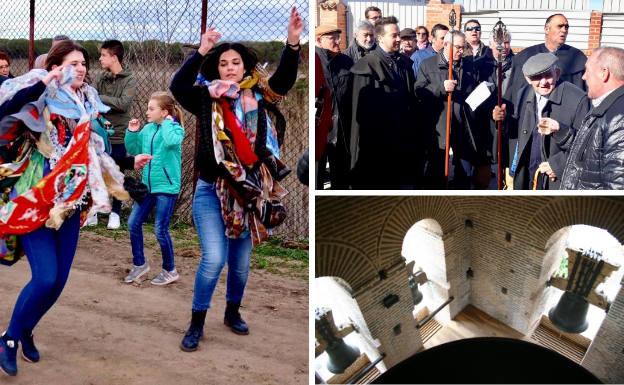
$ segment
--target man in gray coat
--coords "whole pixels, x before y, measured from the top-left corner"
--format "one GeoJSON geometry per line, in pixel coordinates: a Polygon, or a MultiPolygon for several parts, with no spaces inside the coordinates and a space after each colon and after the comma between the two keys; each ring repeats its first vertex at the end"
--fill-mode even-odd
{"type": "MultiPolygon", "coordinates": [[[[513,189],[521,190],[532,189],[542,189],[546,190],[559,189],[562,174],[566,163],[567,153],[574,139],[575,133],[589,109],[589,99],[582,89],[566,81],[560,82],[561,71],[557,65],[559,59],[551,53],[539,53],[527,60],[522,68],[527,84],[520,91],[513,113],[508,119],[510,158],[509,173],[513,180],[513,189]],[[540,134],[540,127],[542,132],[549,135],[540,134]],[[547,130],[553,127],[557,129],[547,130]]],[[[506,109],[495,106],[493,113],[493,120],[503,120],[506,109]]]]}

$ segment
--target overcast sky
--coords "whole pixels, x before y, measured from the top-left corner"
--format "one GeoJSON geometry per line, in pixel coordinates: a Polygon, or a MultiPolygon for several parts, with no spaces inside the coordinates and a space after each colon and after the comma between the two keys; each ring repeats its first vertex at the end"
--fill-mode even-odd
{"type": "MultiPolygon", "coordinates": [[[[93,39],[100,40],[115,38],[122,40],[157,40],[175,42],[198,43],[200,26],[201,0],[73,0],[69,1],[47,0],[36,0],[35,39],[50,38],[58,34],[65,34],[79,40],[93,39]]],[[[290,7],[295,4],[306,21],[304,36],[307,36],[308,0],[226,0],[220,1],[208,0],[208,22],[214,20],[214,24],[223,34],[223,40],[255,40],[259,41],[276,40],[285,41],[290,7]]],[[[29,18],[29,1],[0,0],[0,9],[2,9],[2,23],[0,23],[0,38],[28,38],[29,18]]]]}

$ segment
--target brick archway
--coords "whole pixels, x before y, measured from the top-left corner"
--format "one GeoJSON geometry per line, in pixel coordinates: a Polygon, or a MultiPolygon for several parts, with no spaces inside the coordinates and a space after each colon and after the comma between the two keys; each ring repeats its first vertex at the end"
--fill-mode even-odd
{"type": "Polygon", "coordinates": [[[355,291],[373,279],[377,277],[379,267],[372,258],[356,246],[339,240],[329,239],[317,239],[315,249],[316,253],[315,268],[315,277],[332,276],[339,277],[349,284],[353,291],[355,291]]]}

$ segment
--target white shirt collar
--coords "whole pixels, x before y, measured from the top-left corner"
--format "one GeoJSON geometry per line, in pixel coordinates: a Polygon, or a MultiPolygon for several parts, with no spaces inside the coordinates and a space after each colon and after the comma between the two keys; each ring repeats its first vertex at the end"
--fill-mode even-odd
{"type": "Polygon", "coordinates": [[[616,88],[612,90],[607,92],[600,97],[595,99],[591,99],[593,100],[591,101],[594,108],[598,107],[609,95],[617,89],[618,88],[616,88]]]}

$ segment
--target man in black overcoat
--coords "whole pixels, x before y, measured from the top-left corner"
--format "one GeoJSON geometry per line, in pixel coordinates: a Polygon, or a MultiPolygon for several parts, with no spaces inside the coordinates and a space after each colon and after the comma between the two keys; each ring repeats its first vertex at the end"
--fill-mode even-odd
{"type": "MultiPolygon", "coordinates": [[[[516,105],[512,115],[507,120],[510,136],[510,173],[513,178],[513,188],[517,190],[537,189],[544,190],[559,189],[569,150],[585,116],[589,110],[590,103],[585,91],[567,81],[560,81],[560,71],[557,57],[550,53],[539,53],[526,61],[522,69],[528,84],[519,91],[516,105]],[[540,128],[556,127],[549,136],[540,134],[540,128]]],[[[493,120],[501,119],[506,114],[496,106],[493,112],[493,120]]]]}
{"type": "Polygon", "coordinates": [[[528,47],[523,50],[514,57],[512,65],[511,82],[506,98],[510,100],[513,104],[518,91],[526,85],[522,71],[523,64],[531,57],[539,53],[552,53],[559,59],[558,66],[561,72],[561,80],[569,82],[586,91],[587,88],[582,78],[585,70],[585,65],[587,58],[583,52],[576,48],[565,44],[570,26],[566,17],[562,14],[554,14],[547,18],[544,28],[545,34],[545,41],[544,43],[528,47]]]}
{"type": "Polygon", "coordinates": [[[394,16],[380,19],[376,25],[377,47],[357,62],[351,69],[353,76],[351,148],[352,184],[353,189],[412,189],[418,184],[423,165],[421,144],[417,134],[418,126],[415,121],[414,75],[412,69],[412,61],[399,53],[400,41],[398,22],[394,16]]]}
{"type": "Polygon", "coordinates": [[[423,136],[429,140],[426,142],[427,156],[425,171],[426,188],[437,189],[447,188],[444,172],[445,164],[446,125],[447,113],[447,94],[452,91],[452,109],[450,145],[452,149],[453,161],[452,169],[454,176],[448,187],[468,190],[471,186],[471,176],[481,180],[483,175],[489,180],[490,168],[482,140],[483,133],[490,127],[475,125],[475,115],[464,101],[476,86],[478,79],[472,56],[462,57],[466,37],[461,31],[447,32],[442,50],[434,56],[424,60],[420,66],[415,87],[417,96],[424,104],[421,108],[425,113],[419,115],[418,122],[424,130],[423,136]],[[453,47],[453,80],[448,80],[448,59],[451,43],[453,47]]]}

